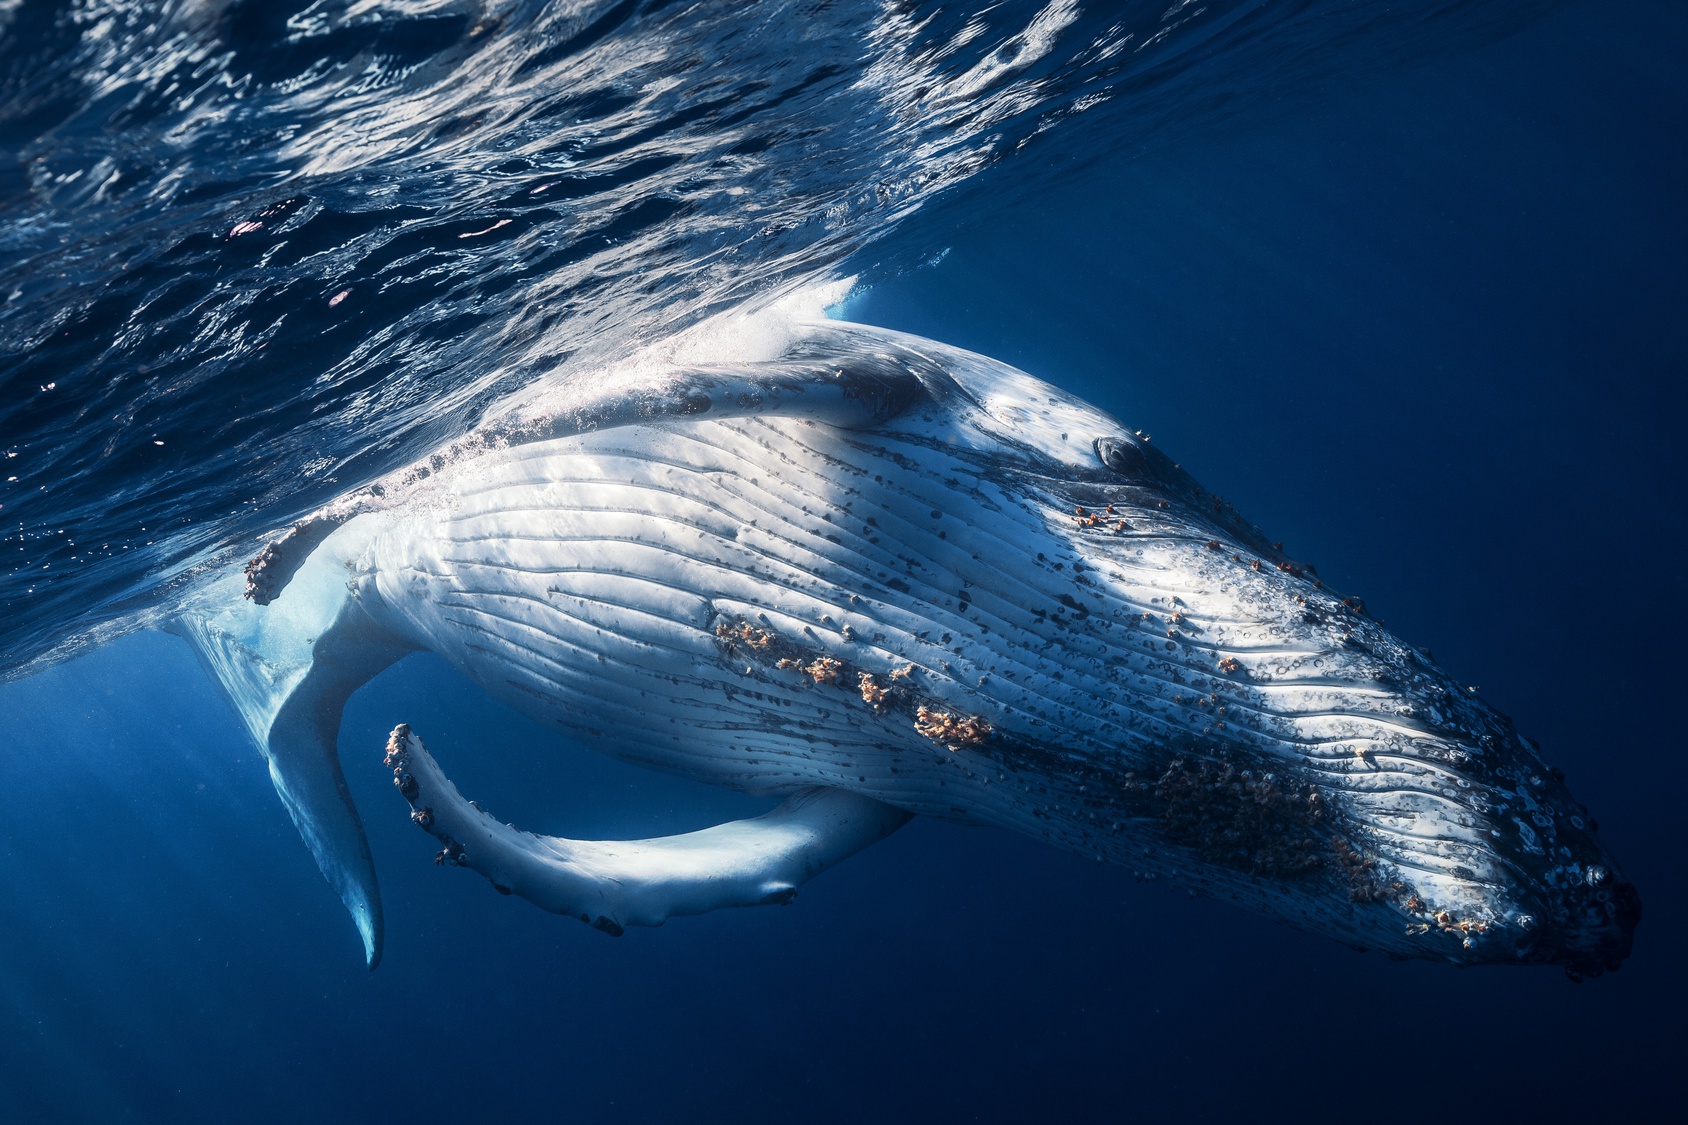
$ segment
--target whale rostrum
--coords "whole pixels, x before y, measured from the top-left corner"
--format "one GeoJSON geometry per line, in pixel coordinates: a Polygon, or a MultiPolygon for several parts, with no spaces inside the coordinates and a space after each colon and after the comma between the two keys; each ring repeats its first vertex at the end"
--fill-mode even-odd
{"type": "Polygon", "coordinates": [[[372,967],[381,949],[379,891],[360,823],[338,767],[339,712],[350,692],[411,650],[431,650],[515,708],[618,758],[785,802],[768,815],[666,839],[615,842],[528,835],[466,802],[406,725],[395,729],[386,757],[416,822],[440,841],[439,862],[475,868],[501,889],[610,932],[725,906],[788,901],[804,881],[919,815],[1008,828],[1390,955],[1468,962],[1557,963],[1578,977],[1617,967],[1627,954],[1641,906],[1588,816],[1513,724],[1295,560],[1141,437],[1104,413],[1014,368],[930,341],[853,324],[794,325],[777,356],[739,364],[678,363],[482,430],[306,520],[194,601],[179,624],[235,703],[316,859],[358,923],[372,967]]]}

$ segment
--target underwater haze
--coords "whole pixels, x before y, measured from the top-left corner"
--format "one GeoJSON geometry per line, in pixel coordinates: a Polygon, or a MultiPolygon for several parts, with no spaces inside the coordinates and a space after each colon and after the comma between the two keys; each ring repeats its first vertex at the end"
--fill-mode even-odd
{"type": "Polygon", "coordinates": [[[1347,0],[965,3],[397,0],[161,3],[0,0],[0,923],[0,1098],[14,1121],[544,1120],[818,1121],[1656,1119],[1683,1103],[1685,878],[1678,774],[1685,482],[1682,391],[1688,353],[1688,6],[1671,0],[1385,4],[1347,0]],[[380,759],[394,722],[424,731],[461,786],[504,820],[576,837],[653,837],[762,811],[768,803],[611,762],[496,703],[435,656],[411,656],[351,698],[339,745],[384,886],[386,957],[367,973],[357,935],[275,796],[262,756],[183,640],[156,630],[198,578],[250,556],[268,532],[467,431],[481,418],[722,313],[814,291],[845,293],[836,315],[932,337],[1023,367],[1122,418],[1506,714],[1566,773],[1646,904],[1624,971],[1573,986],[1558,970],[1393,962],[1006,832],[919,820],[805,887],[792,906],[686,917],[615,940],[437,865],[380,759]]]}

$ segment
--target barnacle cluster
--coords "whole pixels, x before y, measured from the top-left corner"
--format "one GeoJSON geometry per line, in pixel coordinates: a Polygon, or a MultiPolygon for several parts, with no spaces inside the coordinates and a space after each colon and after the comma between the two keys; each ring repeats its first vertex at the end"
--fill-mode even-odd
{"type": "MultiPolygon", "coordinates": [[[[1318,829],[1326,814],[1318,791],[1285,785],[1272,776],[1206,760],[1172,760],[1152,786],[1164,830],[1171,842],[1192,849],[1205,860],[1257,874],[1282,877],[1310,875],[1327,865],[1318,829]]],[[[1140,791],[1151,791],[1151,782],[1135,783],[1140,791]]]]}
{"type": "Polygon", "coordinates": [[[411,731],[408,725],[400,723],[391,733],[386,745],[383,763],[387,768],[394,770],[402,770],[408,763],[407,741],[411,731]]]}
{"type": "Polygon", "coordinates": [[[756,652],[766,652],[773,647],[776,637],[772,631],[758,628],[743,620],[731,621],[724,620],[716,625],[715,635],[730,646],[742,645],[756,652]]]}
{"type": "MultiPolygon", "coordinates": [[[[1315,785],[1294,783],[1279,772],[1246,768],[1234,763],[1185,753],[1172,759],[1152,780],[1127,774],[1122,789],[1146,801],[1168,842],[1191,850],[1204,860],[1258,876],[1296,879],[1323,876],[1346,888],[1350,901],[1363,906],[1396,899],[1411,913],[1424,913],[1425,907],[1404,883],[1392,879],[1387,865],[1348,840],[1340,813],[1328,807],[1315,785]]],[[[1465,934],[1481,932],[1477,924],[1451,922],[1441,928],[1465,934]]],[[[1423,933],[1432,928],[1428,921],[1410,932],[1423,933]]]]}
{"type": "Polygon", "coordinates": [[[264,545],[258,554],[246,563],[243,569],[246,581],[244,595],[245,599],[254,601],[261,606],[270,604],[278,590],[270,571],[280,557],[281,553],[275,543],[264,545]]]}
{"type": "MultiPolygon", "coordinates": [[[[1370,904],[1384,901],[1392,888],[1382,881],[1376,859],[1357,850],[1344,836],[1334,835],[1329,842],[1335,871],[1347,881],[1349,901],[1360,904],[1370,904]]],[[[1398,883],[1393,889],[1401,889],[1398,883]]]]}
{"type": "MultiPolygon", "coordinates": [[[[394,785],[407,800],[414,803],[419,795],[419,787],[413,775],[409,772],[411,761],[408,743],[411,733],[409,725],[401,723],[392,731],[386,744],[383,764],[393,772],[394,785]]],[[[435,864],[467,866],[468,862],[463,847],[448,835],[434,831],[436,823],[435,810],[431,807],[414,808],[409,817],[413,823],[438,837],[445,846],[436,854],[435,864]]]]}
{"type": "Polygon", "coordinates": [[[889,687],[880,683],[874,674],[863,672],[858,674],[858,685],[862,700],[879,710],[884,707],[891,691],[889,687]]]}
{"type": "Polygon", "coordinates": [[[409,771],[410,760],[407,746],[410,730],[407,724],[399,724],[391,733],[386,745],[383,762],[393,773],[393,783],[407,801],[413,801],[418,794],[418,783],[409,771]]]}
{"type": "Polygon", "coordinates": [[[779,669],[800,671],[811,677],[816,684],[837,684],[843,679],[844,664],[835,658],[828,656],[819,656],[806,663],[800,659],[788,657],[779,659],[775,664],[779,669]]]}
{"type": "Polygon", "coordinates": [[[797,644],[771,629],[759,627],[741,618],[728,618],[717,622],[714,632],[722,651],[729,653],[745,652],[756,661],[782,671],[802,673],[817,686],[853,687],[861,700],[879,714],[893,713],[910,716],[916,733],[953,751],[983,743],[993,731],[984,716],[951,712],[939,700],[925,695],[914,687],[915,664],[906,661],[881,674],[866,671],[844,659],[797,644]]]}
{"type": "Polygon", "coordinates": [[[1079,528],[1094,528],[1105,525],[1109,519],[1114,519],[1113,534],[1123,534],[1130,529],[1130,524],[1123,519],[1119,519],[1113,505],[1108,505],[1100,512],[1087,510],[1081,506],[1075,506],[1072,518],[1079,528]]]}
{"type": "MultiPolygon", "coordinates": [[[[1459,918],[1444,908],[1435,912],[1429,922],[1419,922],[1408,925],[1406,932],[1410,935],[1420,935],[1430,932],[1433,926],[1442,933],[1459,935],[1463,948],[1471,948],[1474,936],[1486,934],[1491,926],[1490,922],[1459,918]]],[[[1410,912],[1422,914],[1427,909],[1415,894],[1406,901],[1405,906],[1410,912]]]]}
{"type": "Polygon", "coordinates": [[[914,725],[917,732],[928,739],[941,743],[952,751],[958,751],[966,747],[980,744],[990,735],[992,728],[983,717],[975,715],[960,715],[921,704],[917,710],[914,725]]]}
{"type": "Polygon", "coordinates": [[[1457,933],[1461,935],[1463,947],[1470,948],[1472,944],[1472,936],[1486,933],[1490,927],[1487,922],[1456,918],[1449,912],[1445,910],[1439,912],[1433,917],[1443,933],[1457,933]]]}

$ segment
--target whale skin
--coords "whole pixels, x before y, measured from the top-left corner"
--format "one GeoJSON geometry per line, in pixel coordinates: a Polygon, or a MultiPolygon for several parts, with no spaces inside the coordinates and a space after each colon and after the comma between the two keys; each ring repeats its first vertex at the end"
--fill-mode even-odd
{"type": "Polygon", "coordinates": [[[803,881],[918,815],[1007,829],[1216,896],[1362,948],[1458,963],[1556,963],[1578,978],[1621,965],[1640,914],[1639,897],[1597,836],[1594,820],[1513,724],[1200,485],[1138,432],[1054,387],[983,356],[868,326],[821,321],[793,326],[772,354],[737,362],[669,363],[501,421],[299,523],[183,613],[180,623],[268,756],[279,794],[359,927],[372,966],[381,952],[380,902],[371,858],[335,756],[340,708],[351,691],[411,650],[435,651],[497,698],[606,755],[785,802],[768,816],[658,841],[574,841],[506,827],[460,796],[410,727],[399,725],[384,752],[415,822],[440,839],[439,861],[481,870],[497,887],[610,932],[728,905],[789,902],[803,881]]]}

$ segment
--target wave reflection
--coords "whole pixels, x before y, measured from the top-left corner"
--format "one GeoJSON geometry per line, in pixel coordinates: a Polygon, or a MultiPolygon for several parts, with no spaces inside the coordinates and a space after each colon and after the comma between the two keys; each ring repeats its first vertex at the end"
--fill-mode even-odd
{"type": "MultiPolygon", "coordinates": [[[[1451,7],[1404,17],[1331,1],[1136,4],[667,0],[543,4],[460,0],[45,2],[0,3],[0,144],[16,161],[0,162],[0,552],[0,653],[8,676],[145,619],[137,614],[196,567],[467,430],[493,404],[542,379],[567,378],[727,307],[771,298],[837,268],[930,200],[1047,135],[1063,164],[1236,102],[1301,72],[1447,40],[1480,21],[1451,7]]],[[[1503,27],[1540,3],[1487,6],[1480,22],[1503,27]]]]}

